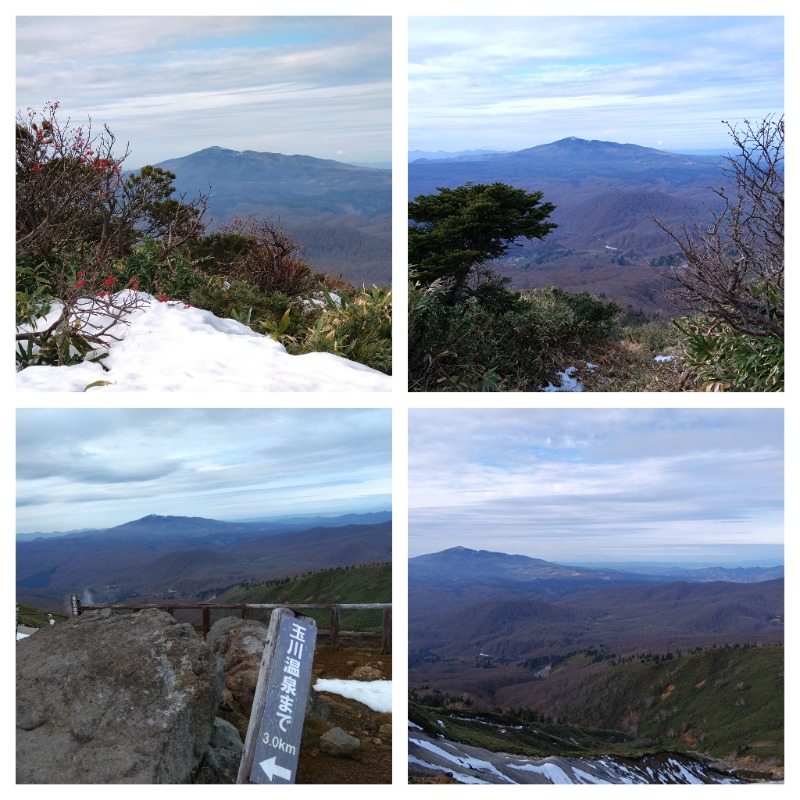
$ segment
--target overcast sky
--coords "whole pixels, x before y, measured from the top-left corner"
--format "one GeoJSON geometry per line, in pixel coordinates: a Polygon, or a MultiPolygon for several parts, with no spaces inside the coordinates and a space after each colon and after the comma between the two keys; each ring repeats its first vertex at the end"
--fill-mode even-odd
{"type": "Polygon", "coordinates": [[[150,514],[203,517],[226,520],[286,515],[330,515],[391,509],[391,410],[385,409],[20,409],[17,413],[17,532],[30,532],[114,526],[150,514]]]}
{"type": "Polygon", "coordinates": [[[562,563],[648,561],[721,564],[756,560],[765,566],[781,562],[783,535],[783,411],[774,409],[718,410],[670,409],[569,409],[409,410],[409,556],[460,546],[530,556],[562,563]]]}
{"type": "Polygon", "coordinates": [[[453,151],[471,149],[517,150],[573,136],[675,150],[725,147],[730,143],[721,119],[734,123],[783,113],[783,17],[586,17],[527,17],[411,17],[409,29],[409,149],[453,151]]]}
{"type": "Polygon", "coordinates": [[[129,142],[132,150],[127,169],[182,156],[214,145],[232,149],[308,155],[348,162],[386,162],[391,160],[391,17],[17,17],[17,110],[41,110],[47,101],[59,101],[62,116],[82,125],[90,116],[97,131],[106,123],[122,144],[129,142]]]}

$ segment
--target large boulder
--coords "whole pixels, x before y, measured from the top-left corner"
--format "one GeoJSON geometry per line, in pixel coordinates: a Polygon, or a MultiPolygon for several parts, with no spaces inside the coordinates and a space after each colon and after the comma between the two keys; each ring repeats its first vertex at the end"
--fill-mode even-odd
{"type": "Polygon", "coordinates": [[[154,609],[120,617],[107,610],[83,615],[76,620],[38,632],[17,644],[17,783],[183,783],[189,781],[208,745],[223,686],[222,664],[189,624],[178,624],[170,615],[154,609]]]}
{"type": "Polygon", "coordinates": [[[244,735],[252,707],[264,649],[268,639],[268,627],[261,622],[230,617],[224,617],[212,626],[206,638],[206,642],[224,663],[225,687],[228,694],[235,705],[244,735]]]}

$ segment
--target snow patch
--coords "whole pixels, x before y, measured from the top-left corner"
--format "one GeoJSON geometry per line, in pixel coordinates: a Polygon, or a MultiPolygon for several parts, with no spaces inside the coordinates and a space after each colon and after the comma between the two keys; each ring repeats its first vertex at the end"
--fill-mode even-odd
{"type": "Polygon", "coordinates": [[[578,380],[572,377],[577,370],[575,366],[570,366],[562,372],[557,373],[561,380],[561,386],[554,386],[551,382],[540,391],[549,392],[583,392],[583,386],[578,380]]]}
{"type": "Polygon", "coordinates": [[[333,693],[359,702],[380,713],[390,713],[392,709],[392,681],[382,680],[368,682],[364,681],[333,679],[318,679],[313,687],[315,691],[333,693]]]}
{"type": "MultiPolygon", "coordinates": [[[[90,388],[89,392],[167,391],[224,392],[391,391],[391,377],[358,363],[327,353],[312,353],[294,356],[287,353],[285,347],[270,337],[261,335],[235,320],[218,318],[208,311],[185,306],[182,302],[160,302],[145,293],[135,293],[141,308],[132,311],[112,332],[121,338],[107,349],[108,355],[103,362],[110,371],[105,371],[100,363],[83,362],[73,366],[31,366],[16,374],[17,389],[22,391],[83,392],[89,384],[102,381],[103,385],[90,388]]],[[[132,292],[126,291],[115,296],[114,304],[130,303],[132,292]]],[[[58,311],[56,307],[36,326],[42,330],[58,311]]],[[[101,322],[105,315],[92,315],[91,322],[101,322]]]]}

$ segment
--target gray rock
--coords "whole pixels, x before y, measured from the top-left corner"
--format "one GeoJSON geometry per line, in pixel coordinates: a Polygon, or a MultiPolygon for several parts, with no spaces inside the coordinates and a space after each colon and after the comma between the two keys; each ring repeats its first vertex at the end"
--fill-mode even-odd
{"type": "Polygon", "coordinates": [[[348,734],[342,728],[336,727],[328,731],[320,737],[320,751],[329,755],[339,757],[352,757],[354,753],[358,750],[360,743],[359,739],[348,734]]]}
{"type": "Polygon", "coordinates": [[[45,629],[17,644],[17,783],[186,783],[200,762],[208,744],[223,685],[222,664],[188,624],[178,624],[170,615],[155,609],[118,617],[107,610],[89,613],[73,621],[45,629]]]}
{"type": "Polygon", "coordinates": [[[243,750],[243,745],[238,730],[230,723],[220,718],[215,718],[210,741],[200,766],[195,783],[235,784],[243,750]]]}
{"type": "Polygon", "coordinates": [[[366,681],[373,681],[385,678],[383,674],[378,668],[366,665],[357,667],[352,671],[351,678],[355,680],[366,681]]]}
{"type": "Polygon", "coordinates": [[[264,647],[268,638],[268,627],[259,621],[245,621],[232,617],[225,617],[213,625],[208,634],[206,640],[214,652],[222,658],[224,664],[225,686],[242,715],[249,717],[257,684],[264,647]]]}

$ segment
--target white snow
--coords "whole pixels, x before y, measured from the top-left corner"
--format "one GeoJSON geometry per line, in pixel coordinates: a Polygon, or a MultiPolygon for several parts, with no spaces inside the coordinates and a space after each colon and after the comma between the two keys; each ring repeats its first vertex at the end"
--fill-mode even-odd
{"type": "Polygon", "coordinates": [[[577,370],[575,366],[570,366],[562,372],[557,373],[561,379],[561,386],[554,386],[551,382],[540,391],[549,392],[583,392],[583,385],[578,380],[572,377],[577,370]]]}
{"type": "Polygon", "coordinates": [[[562,768],[557,765],[552,763],[545,762],[540,764],[524,763],[519,764],[509,763],[509,768],[531,772],[545,776],[550,783],[555,784],[570,784],[574,783],[562,768]]]}
{"type": "MultiPolygon", "coordinates": [[[[129,324],[119,323],[112,332],[123,339],[111,345],[103,362],[110,370],[106,372],[100,364],[84,362],[73,366],[31,366],[17,373],[17,390],[82,392],[89,384],[103,380],[107,385],[89,388],[88,392],[171,391],[222,392],[391,391],[391,377],[358,363],[327,353],[311,353],[297,356],[289,355],[283,345],[268,336],[263,336],[232,319],[220,319],[208,311],[186,306],[178,301],[161,302],[143,292],[135,295],[146,307],[134,311],[126,318],[129,324]]],[[[60,311],[55,305],[49,316],[39,321],[36,328],[43,329],[60,311]]],[[[114,296],[115,305],[130,301],[132,293],[127,291],[114,296]]],[[[92,321],[102,321],[102,315],[97,314],[92,321]]]]}
{"type": "Polygon", "coordinates": [[[28,637],[30,635],[25,633],[16,632],[16,640],[20,640],[28,637]]]}
{"type": "MultiPolygon", "coordinates": [[[[514,783],[511,779],[496,768],[493,764],[488,761],[464,755],[456,755],[424,739],[413,739],[409,738],[409,743],[413,743],[422,748],[429,751],[461,768],[490,773],[498,777],[504,782],[509,783],[514,783]]],[[[463,782],[466,776],[460,773],[454,773],[454,778],[463,782]]]]}
{"type": "MultiPolygon", "coordinates": [[[[449,771],[443,767],[429,762],[424,761],[414,756],[409,756],[407,761],[411,764],[415,764],[432,771],[445,773],[449,771]]],[[[452,776],[461,783],[486,785],[489,782],[478,779],[474,777],[457,773],[452,776]]]]}
{"type": "Polygon", "coordinates": [[[674,356],[671,356],[659,355],[654,357],[654,361],[659,363],[664,362],[670,362],[674,360],[674,356]]]}
{"type": "Polygon", "coordinates": [[[314,685],[314,690],[318,692],[327,692],[337,694],[357,701],[380,713],[388,713],[392,711],[392,681],[388,680],[366,681],[334,679],[318,679],[314,685]]]}
{"type": "Polygon", "coordinates": [[[682,782],[689,784],[701,784],[704,782],[683,765],[673,759],[669,759],[668,764],[669,768],[672,769],[682,782]]]}

